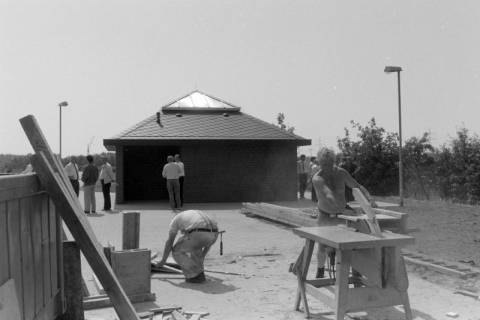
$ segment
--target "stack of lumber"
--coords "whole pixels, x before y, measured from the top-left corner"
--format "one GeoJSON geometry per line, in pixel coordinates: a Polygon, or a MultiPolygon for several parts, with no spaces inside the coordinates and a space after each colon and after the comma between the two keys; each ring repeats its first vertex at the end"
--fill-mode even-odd
{"type": "Polygon", "coordinates": [[[242,203],[241,213],[249,215],[253,215],[284,224],[291,226],[298,227],[311,227],[317,225],[316,218],[310,214],[303,211],[299,209],[275,205],[267,203],[247,203],[242,203]]]}
{"type": "Polygon", "coordinates": [[[189,310],[182,311],[182,308],[177,306],[170,307],[162,307],[150,309],[150,311],[145,313],[145,319],[160,320],[195,320],[206,319],[202,317],[209,316],[209,313],[204,311],[187,311],[189,310]]]}

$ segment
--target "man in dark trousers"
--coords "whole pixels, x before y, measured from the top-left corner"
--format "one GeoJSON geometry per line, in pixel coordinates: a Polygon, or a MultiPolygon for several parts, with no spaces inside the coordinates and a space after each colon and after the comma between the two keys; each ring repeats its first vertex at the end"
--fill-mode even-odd
{"type": "Polygon", "coordinates": [[[300,159],[297,163],[298,184],[299,188],[299,197],[300,199],[304,199],[304,194],[307,186],[307,182],[309,178],[310,172],[310,164],[306,161],[306,157],[303,153],[300,157],[300,159]]]}
{"type": "Polygon", "coordinates": [[[167,158],[167,164],[165,164],[163,168],[162,175],[167,181],[167,188],[169,196],[169,202],[171,207],[174,211],[181,208],[180,191],[179,179],[180,173],[180,169],[178,165],[174,162],[174,158],[171,154],[167,158]]]}
{"type": "Polygon", "coordinates": [[[186,282],[193,283],[201,283],[205,281],[204,268],[204,260],[212,245],[216,242],[219,232],[217,222],[207,214],[199,210],[188,210],[177,214],[172,220],[169,227],[169,234],[164,246],[164,250],[161,260],[152,264],[157,268],[164,265],[171,252],[175,260],[181,268],[186,278],[186,282]],[[182,234],[175,243],[176,237],[179,232],[182,234]]]}
{"type": "Polygon", "coordinates": [[[110,211],[111,209],[111,204],[110,191],[111,185],[115,180],[115,178],[112,167],[108,160],[107,156],[102,156],[103,165],[102,166],[100,174],[100,179],[102,187],[102,191],[104,199],[104,206],[103,210],[106,211],[110,211]]]}
{"type": "Polygon", "coordinates": [[[180,170],[179,180],[180,190],[180,207],[183,206],[184,202],[183,189],[185,173],[184,164],[181,160],[181,158],[179,154],[176,154],[175,157],[175,163],[179,166],[180,170]]]}
{"type": "Polygon", "coordinates": [[[78,166],[75,161],[74,157],[71,156],[69,160],[70,160],[68,164],[64,168],[66,173],[68,177],[77,196],[78,198],[79,192],[79,175],[78,166]]]}
{"type": "Polygon", "coordinates": [[[88,163],[83,172],[81,179],[84,184],[83,188],[84,192],[84,212],[87,214],[96,213],[95,186],[99,176],[98,168],[93,164],[93,158],[91,155],[87,155],[86,159],[87,159],[88,163]]]}

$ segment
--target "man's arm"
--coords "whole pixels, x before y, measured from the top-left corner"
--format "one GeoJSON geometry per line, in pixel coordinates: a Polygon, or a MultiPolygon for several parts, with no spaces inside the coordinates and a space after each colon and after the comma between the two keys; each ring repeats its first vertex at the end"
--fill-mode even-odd
{"type": "Polygon", "coordinates": [[[163,255],[161,261],[156,264],[157,267],[160,267],[165,264],[171,251],[172,251],[173,245],[174,242],[176,237],[176,233],[170,232],[169,235],[168,239],[166,241],[164,246],[163,255]]]}
{"type": "Polygon", "coordinates": [[[165,179],[166,177],[166,164],[163,168],[162,175],[165,179]]]}
{"type": "Polygon", "coordinates": [[[112,181],[113,182],[115,181],[115,177],[113,171],[113,169],[111,165],[108,165],[107,168],[107,173],[112,181]]]}
{"type": "Polygon", "coordinates": [[[371,206],[375,208],[378,207],[373,198],[370,194],[367,189],[357,182],[347,171],[343,169],[342,171],[345,179],[345,183],[348,187],[353,188],[357,188],[361,190],[361,191],[370,203],[371,206]]]}

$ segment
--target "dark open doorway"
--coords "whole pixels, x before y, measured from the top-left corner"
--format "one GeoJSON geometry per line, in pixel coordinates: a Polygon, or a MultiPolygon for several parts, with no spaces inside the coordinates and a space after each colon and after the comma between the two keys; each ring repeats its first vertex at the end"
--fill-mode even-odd
{"type": "Polygon", "coordinates": [[[162,176],[162,170],[164,165],[167,161],[167,156],[179,153],[179,147],[175,146],[129,146],[124,149],[124,186],[125,194],[124,196],[126,201],[137,200],[168,200],[168,193],[166,187],[166,181],[162,176]]]}

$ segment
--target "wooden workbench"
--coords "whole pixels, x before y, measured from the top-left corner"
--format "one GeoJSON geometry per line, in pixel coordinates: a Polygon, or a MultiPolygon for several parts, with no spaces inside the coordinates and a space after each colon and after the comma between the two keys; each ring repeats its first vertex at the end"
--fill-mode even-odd
{"type": "Polygon", "coordinates": [[[313,296],[332,308],[335,312],[337,320],[343,320],[346,312],[365,310],[370,308],[403,305],[405,309],[405,315],[407,320],[412,318],[407,292],[408,284],[408,279],[400,249],[403,246],[414,243],[414,238],[406,235],[384,232],[379,237],[354,231],[340,226],[328,226],[324,227],[306,227],[294,229],[294,233],[305,239],[305,244],[297,270],[298,289],[294,308],[298,311],[302,300],[307,319],[310,315],[307,299],[307,293],[313,296]],[[336,279],[324,279],[306,280],[315,242],[336,249],[336,279]],[[349,287],[349,276],[351,267],[362,274],[362,286],[349,287]],[[334,295],[326,293],[325,289],[331,289],[334,285],[334,295]]]}

